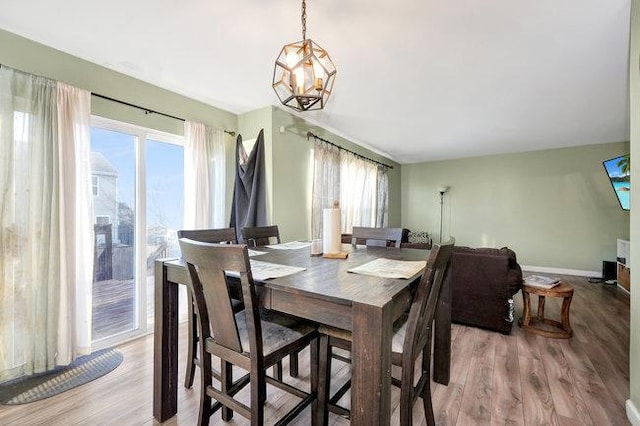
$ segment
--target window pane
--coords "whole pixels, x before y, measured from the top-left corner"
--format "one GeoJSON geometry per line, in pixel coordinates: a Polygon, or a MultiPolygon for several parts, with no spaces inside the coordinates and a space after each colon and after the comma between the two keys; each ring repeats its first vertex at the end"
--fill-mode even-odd
{"type": "Polygon", "coordinates": [[[136,304],[134,235],[135,215],[135,150],[136,136],[98,128],[92,128],[91,139],[91,157],[93,181],[99,184],[99,190],[94,186],[94,227],[96,240],[93,291],[93,320],[92,325],[93,341],[136,329],[136,304]]]}
{"type": "MultiPolygon", "coordinates": [[[[146,181],[147,265],[147,305],[148,323],[153,325],[154,289],[154,261],[159,258],[166,257],[180,257],[180,251],[177,240],[176,230],[183,228],[184,194],[183,151],[182,146],[147,139],[146,150],[146,181]]],[[[186,309],[180,309],[180,314],[184,313],[186,309]]],[[[181,295],[181,299],[185,296],[181,295]]]]}

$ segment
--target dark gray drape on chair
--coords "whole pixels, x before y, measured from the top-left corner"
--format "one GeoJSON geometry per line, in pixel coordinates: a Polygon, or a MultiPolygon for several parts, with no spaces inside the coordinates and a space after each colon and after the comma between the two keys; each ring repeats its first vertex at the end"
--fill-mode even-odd
{"type": "Polygon", "coordinates": [[[236,143],[236,169],[233,200],[231,212],[230,226],[235,226],[238,240],[241,241],[241,229],[244,227],[263,226],[267,225],[266,214],[266,200],[264,154],[264,140],[263,129],[261,129],[251,152],[247,154],[242,143],[242,136],[238,135],[236,143]]]}

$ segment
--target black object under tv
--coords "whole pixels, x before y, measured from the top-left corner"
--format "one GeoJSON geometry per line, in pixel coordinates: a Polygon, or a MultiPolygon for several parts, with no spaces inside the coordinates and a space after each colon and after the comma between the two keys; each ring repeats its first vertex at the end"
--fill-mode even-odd
{"type": "Polygon", "coordinates": [[[630,155],[628,154],[602,161],[604,167],[618,201],[622,209],[628,211],[630,210],[630,155]]]}

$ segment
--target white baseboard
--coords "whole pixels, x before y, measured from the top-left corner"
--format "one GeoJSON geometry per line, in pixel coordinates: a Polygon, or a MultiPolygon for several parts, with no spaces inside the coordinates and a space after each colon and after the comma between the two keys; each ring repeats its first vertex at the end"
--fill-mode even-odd
{"type": "Polygon", "coordinates": [[[525,265],[521,265],[522,271],[554,274],[580,276],[598,278],[602,276],[602,272],[595,271],[579,270],[559,268],[545,267],[525,265]]]}
{"type": "MultiPolygon", "coordinates": [[[[559,268],[544,267],[525,265],[521,265],[521,269],[525,272],[546,273],[550,274],[579,276],[593,278],[601,278],[602,276],[601,272],[596,271],[578,270],[559,268]]],[[[618,288],[626,293],[630,294],[630,292],[619,284],[616,283],[618,288]]]]}
{"type": "Polygon", "coordinates": [[[631,399],[627,400],[625,404],[627,417],[633,426],[640,426],[640,413],[637,408],[631,400],[629,400],[631,399]]]}

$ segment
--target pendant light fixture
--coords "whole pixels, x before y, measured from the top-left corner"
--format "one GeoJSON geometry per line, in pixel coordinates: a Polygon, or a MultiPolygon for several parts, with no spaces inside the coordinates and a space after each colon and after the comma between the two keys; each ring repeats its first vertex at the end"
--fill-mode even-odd
{"type": "Polygon", "coordinates": [[[281,50],[275,62],[272,86],[282,104],[299,111],[316,110],[324,108],[332,92],[336,73],[336,69],[327,51],[312,40],[306,38],[306,0],[302,0],[302,40],[285,45],[281,50]]]}

